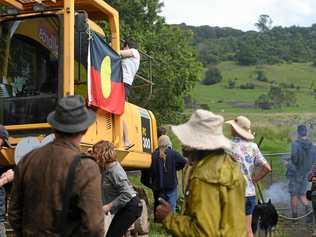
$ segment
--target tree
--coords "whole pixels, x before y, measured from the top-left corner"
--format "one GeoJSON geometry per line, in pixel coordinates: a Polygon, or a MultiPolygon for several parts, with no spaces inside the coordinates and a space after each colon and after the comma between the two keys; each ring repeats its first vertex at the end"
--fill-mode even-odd
{"type": "Polygon", "coordinates": [[[266,76],[264,71],[260,70],[259,69],[256,73],[256,80],[264,82],[268,82],[268,78],[266,76]]]}
{"type": "Polygon", "coordinates": [[[273,22],[269,15],[263,14],[261,15],[260,15],[257,23],[255,23],[255,25],[260,32],[266,32],[270,30],[273,22]]]}
{"type": "MultiPolygon", "coordinates": [[[[149,87],[151,86],[136,78],[135,82],[131,95],[131,101],[138,105],[149,109],[154,112],[156,117],[159,122],[171,122],[175,123],[177,118],[181,117],[179,112],[183,111],[184,107],[184,97],[188,95],[197,81],[202,77],[202,65],[198,62],[196,50],[192,46],[193,34],[191,30],[186,30],[180,27],[167,25],[164,19],[160,14],[162,6],[161,0],[137,0],[133,1],[119,0],[107,0],[107,2],[119,11],[120,15],[121,36],[129,36],[137,41],[142,51],[150,55],[154,58],[152,68],[154,86],[151,95],[149,87]]],[[[139,73],[145,76],[148,69],[145,60],[142,60],[139,73]]]]}
{"type": "Polygon", "coordinates": [[[263,94],[259,96],[255,102],[255,105],[259,108],[263,109],[264,110],[271,109],[273,104],[270,99],[268,95],[264,94],[263,94]]]}
{"type": "Polygon", "coordinates": [[[273,106],[277,108],[281,108],[284,102],[284,92],[280,86],[271,86],[271,87],[268,93],[268,97],[273,101],[273,106]]]}
{"type": "Polygon", "coordinates": [[[230,89],[234,89],[236,85],[236,80],[230,80],[229,79],[227,88],[230,89]]]}
{"type": "Polygon", "coordinates": [[[258,60],[257,59],[256,55],[255,50],[251,45],[242,43],[240,47],[240,49],[238,53],[237,51],[236,57],[240,65],[251,65],[256,64],[258,60]]]}
{"type": "Polygon", "coordinates": [[[295,92],[292,90],[287,89],[282,87],[278,85],[272,85],[270,88],[269,92],[266,94],[260,95],[255,102],[255,104],[260,108],[265,109],[269,109],[272,107],[281,109],[283,106],[288,107],[296,105],[297,99],[295,92]]]}
{"type": "Polygon", "coordinates": [[[219,82],[223,79],[220,71],[217,67],[213,66],[210,66],[205,73],[205,77],[203,81],[201,82],[205,85],[211,85],[215,84],[219,82]]]}

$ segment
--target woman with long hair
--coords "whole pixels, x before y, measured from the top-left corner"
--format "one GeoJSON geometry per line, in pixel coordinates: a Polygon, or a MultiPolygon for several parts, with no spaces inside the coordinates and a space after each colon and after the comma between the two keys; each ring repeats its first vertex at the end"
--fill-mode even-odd
{"type": "Polygon", "coordinates": [[[170,139],[167,135],[161,135],[158,140],[159,147],[152,155],[152,164],[151,168],[152,180],[152,186],[154,197],[154,207],[156,208],[159,204],[158,199],[162,198],[169,202],[174,212],[176,208],[177,196],[177,188],[178,184],[177,175],[177,170],[183,169],[187,161],[177,152],[172,149],[172,145],[170,139]]]}
{"type": "Polygon", "coordinates": [[[120,164],[116,159],[116,154],[113,144],[107,141],[100,141],[93,146],[91,154],[95,159],[102,173],[102,183],[103,209],[106,214],[110,212],[114,217],[106,235],[108,237],[121,237],[136,220],[140,217],[142,210],[142,206],[139,198],[129,181],[126,173],[120,164]]]}

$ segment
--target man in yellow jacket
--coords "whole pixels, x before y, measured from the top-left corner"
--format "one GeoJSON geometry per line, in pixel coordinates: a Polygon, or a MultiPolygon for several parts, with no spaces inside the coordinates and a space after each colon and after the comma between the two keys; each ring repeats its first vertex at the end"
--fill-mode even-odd
{"type": "Polygon", "coordinates": [[[184,209],[182,214],[177,214],[173,213],[169,204],[163,200],[156,210],[156,215],[158,220],[162,221],[163,225],[175,236],[182,237],[246,237],[246,230],[244,197],[245,185],[245,181],[240,171],[239,164],[233,160],[225,151],[230,149],[230,142],[223,134],[223,117],[204,110],[196,110],[187,123],[177,126],[173,126],[172,130],[181,142],[183,146],[183,151],[190,161],[186,174],[187,179],[186,184],[184,209]]]}

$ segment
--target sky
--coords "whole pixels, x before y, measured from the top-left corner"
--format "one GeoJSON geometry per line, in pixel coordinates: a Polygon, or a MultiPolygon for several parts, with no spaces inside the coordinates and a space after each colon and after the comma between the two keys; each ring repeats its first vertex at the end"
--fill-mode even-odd
{"type": "Polygon", "coordinates": [[[225,27],[230,27],[243,30],[255,30],[254,22],[256,23],[260,15],[265,14],[269,15],[273,21],[273,26],[290,26],[294,25],[301,26],[310,26],[316,22],[316,0],[161,0],[164,2],[164,6],[162,10],[162,15],[165,16],[167,23],[172,24],[184,23],[197,26],[201,25],[205,25],[225,27]]]}

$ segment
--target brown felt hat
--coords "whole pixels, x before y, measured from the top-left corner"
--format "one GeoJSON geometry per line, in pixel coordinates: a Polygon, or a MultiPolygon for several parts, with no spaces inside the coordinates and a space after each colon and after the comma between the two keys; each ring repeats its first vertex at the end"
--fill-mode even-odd
{"type": "Polygon", "coordinates": [[[82,97],[78,95],[73,96],[68,96],[63,98],[58,101],[55,111],[51,112],[47,117],[47,121],[52,127],[58,131],[66,133],[75,133],[80,132],[85,130],[92,125],[95,121],[96,117],[95,113],[87,108],[82,97]]]}

